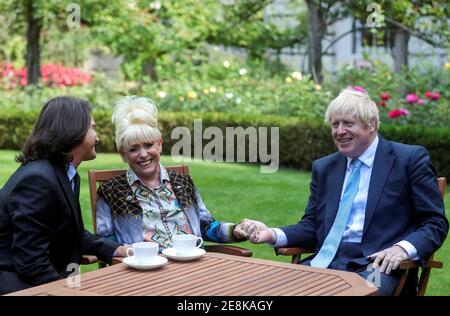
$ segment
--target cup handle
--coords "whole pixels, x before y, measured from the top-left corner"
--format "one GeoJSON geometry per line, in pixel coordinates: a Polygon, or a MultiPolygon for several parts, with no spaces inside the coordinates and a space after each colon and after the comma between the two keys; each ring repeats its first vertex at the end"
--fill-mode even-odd
{"type": "Polygon", "coordinates": [[[128,248],[127,247],[126,252],[127,257],[131,257],[134,255],[130,255],[129,251],[131,250],[132,252],[132,248],[128,248]]]}
{"type": "Polygon", "coordinates": [[[202,237],[197,237],[197,242],[200,241],[200,244],[196,245],[196,248],[200,248],[203,244],[203,240],[202,237]]]}

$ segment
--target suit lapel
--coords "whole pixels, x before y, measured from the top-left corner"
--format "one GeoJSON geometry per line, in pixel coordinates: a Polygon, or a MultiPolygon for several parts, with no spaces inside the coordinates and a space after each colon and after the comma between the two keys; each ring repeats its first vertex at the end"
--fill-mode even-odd
{"type": "Polygon", "coordinates": [[[78,230],[80,230],[82,226],[80,217],[81,211],[79,204],[79,202],[75,196],[68,178],[66,172],[61,167],[57,166],[53,166],[59,183],[70,206],[76,222],[78,230]]]}
{"type": "Polygon", "coordinates": [[[388,143],[379,135],[379,144],[375,156],[369,187],[366,208],[364,225],[363,232],[363,237],[364,237],[371,220],[374,214],[377,205],[381,196],[382,191],[390,173],[394,163],[395,159],[394,155],[391,153],[391,149],[388,143]]]}
{"type": "Polygon", "coordinates": [[[344,181],[347,164],[347,160],[345,156],[339,154],[332,164],[328,167],[327,176],[327,185],[326,189],[327,195],[326,201],[327,201],[324,227],[325,227],[324,234],[325,232],[324,238],[328,233],[333,223],[337,213],[339,206],[340,198],[344,181]]]}

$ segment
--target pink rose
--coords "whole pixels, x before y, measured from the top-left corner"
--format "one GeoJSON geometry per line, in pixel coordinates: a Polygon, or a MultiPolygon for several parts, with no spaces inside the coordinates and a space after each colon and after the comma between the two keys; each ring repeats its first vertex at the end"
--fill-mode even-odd
{"type": "Polygon", "coordinates": [[[353,86],[353,90],[358,91],[364,93],[366,93],[366,91],[363,87],[359,86],[353,86]]]}
{"type": "Polygon", "coordinates": [[[407,102],[411,104],[416,103],[418,102],[419,98],[415,93],[410,93],[412,94],[407,94],[405,99],[406,99],[407,102]]]}

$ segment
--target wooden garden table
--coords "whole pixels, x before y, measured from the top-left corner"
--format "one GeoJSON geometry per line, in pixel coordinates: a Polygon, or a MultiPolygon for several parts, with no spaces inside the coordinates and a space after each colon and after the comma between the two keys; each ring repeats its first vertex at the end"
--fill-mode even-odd
{"type": "Polygon", "coordinates": [[[240,257],[217,253],[207,253],[201,258],[193,261],[183,262],[169,260],[167,264],[159,268],[146,271],[136,270],[128,267],[122,263],[82,274],[79,288],[70,288],[65,279],[9,294],[15,296],[25,295],[32,296],[168,296],[314,296],[323,295],[328,296],[377,295],[377,288],[368,284],[365,280],[355,273],[328,269],[321,269],[295,264],[291,264],[253,258],[240,257]]]}

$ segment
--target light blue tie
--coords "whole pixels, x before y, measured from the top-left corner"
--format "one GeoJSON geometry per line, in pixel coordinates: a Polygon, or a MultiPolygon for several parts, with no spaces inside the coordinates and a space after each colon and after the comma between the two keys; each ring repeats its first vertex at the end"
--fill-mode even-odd
{"type": "Polygon", "coordinates": [[[314,259],[309,263],[314,267],[327,268],[335,256],[347,224],[354,200],[357,194],[359,185],[360,175],[360,170],[362,163],[360,160],[354,159],[351,163],[353,166],[346,185],[344,193],[340,202],[337,214],[333,224],[320,250],[314,259]]]}

